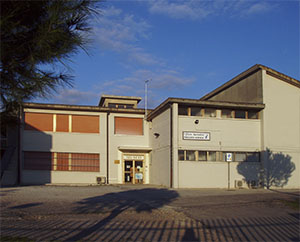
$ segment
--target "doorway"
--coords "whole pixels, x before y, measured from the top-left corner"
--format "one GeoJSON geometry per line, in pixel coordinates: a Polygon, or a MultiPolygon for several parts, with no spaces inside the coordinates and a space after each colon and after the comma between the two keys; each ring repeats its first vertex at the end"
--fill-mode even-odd
{"type": "Polygon", "coordinates": [[[137,184],[143,184],[144,182],[144,161],[142,160],[124,160],[124,183],[137,184]]]}

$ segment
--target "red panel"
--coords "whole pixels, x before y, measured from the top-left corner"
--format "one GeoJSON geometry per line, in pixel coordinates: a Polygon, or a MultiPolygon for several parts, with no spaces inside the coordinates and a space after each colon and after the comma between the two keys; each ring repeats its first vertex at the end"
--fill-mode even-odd
{"type": "Polygon", "coordinates": [[[45,131],[53,131],[53,114],[37,113],[25,113],[25,130],[45,131]]]}
{"type": "Polygon", "coordinates": [[[141,118],[137,118],[119,117],[115,117],[115,134],[137,135],[143,135],[143,119],[141,118]]]}
{"type": "Polygon", "coordinates": [[[69,130],[69,115],[57,114],[56,117],[56,131],[59,132],[68,132],[69,130]]]}
{"type": "Polygon", "coordinates": [[[99,116],[95,116],[77,115],[72,115],[72,132],[87,133],[99,133],[99,116]]]}
{"type": "Polygon", "coordinates": [[[72,168],[71,166],[72,171],[81,171],[98,172],[100,163],[99,154],[95,154],[77,153],[73,153],[71,154],[72,158],[72,162],[71,160],[72,168]]]}
{"type": "Polygon", "coordinates": [[[56,170],[64,171],[68,171],[69,169],[69,153],[57,153],[56,170]]]}
{"type": "Polygon", "coordinates": [[[25,151],[24,154],[24,169],[29,170],[52,170],[53,166],[53,154],[50,152],[31,152],[25,151]]]}

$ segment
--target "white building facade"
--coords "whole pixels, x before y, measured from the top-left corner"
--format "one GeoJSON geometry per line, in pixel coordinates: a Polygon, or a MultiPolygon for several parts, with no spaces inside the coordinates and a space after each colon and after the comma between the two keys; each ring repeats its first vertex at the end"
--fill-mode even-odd
{"type": "Polygon", "coordinates": [[[102,96],[98,106],[57,105],[28,103],[24,104],[20,134],[20,144],[17,157],[12,163],[18,164],[10,167],[17,167],[15,174],[17,180],[24,184],[68,184],[72,183],[95,184],[122,184],[126,183],[139,184],[154,184],[177,188],[242,188],[265,187],[300,188],[300,85],[299,81],[262,65],[255,65],[215,90],[200,99],[169,98],[145,116],[145,110],[137,108],[140,97],[114,96],[108,95],[102,96]]]}

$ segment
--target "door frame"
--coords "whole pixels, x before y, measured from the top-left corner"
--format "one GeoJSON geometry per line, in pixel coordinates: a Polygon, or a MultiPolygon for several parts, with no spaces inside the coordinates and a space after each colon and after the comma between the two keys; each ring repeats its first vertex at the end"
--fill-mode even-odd
{"type": "Polygon", "coordinates": [[[142,161],[143,167],[143,180],[142,184],[145,184],[145,164],[146,154],[144,153],[123,153],[122,156],[122,183],[125,184],[125,161],[132,161],[133,173],[133,177],[131,185],[132,184],[136,184],[135,181],[135,162],[138,161],[142,161]]]}

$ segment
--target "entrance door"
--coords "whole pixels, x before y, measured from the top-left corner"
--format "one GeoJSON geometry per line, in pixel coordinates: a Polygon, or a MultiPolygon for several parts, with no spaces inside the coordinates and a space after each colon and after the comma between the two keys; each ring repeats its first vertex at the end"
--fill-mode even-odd
{"type": "Polygon", "coordinates": [[[124,163],[124,181],[125,183],[138,184],[143,184],[144,180],[144,174],[143,161],[127,160],[125,160],[124,163]]]}
{"type": "Polygon", "coordinates": [[[129,160],[125,160],[127,161],[124,161],[124,180],[125,178],[124,182],[127,183],[133,183],[133,161],[129,160]]]}

